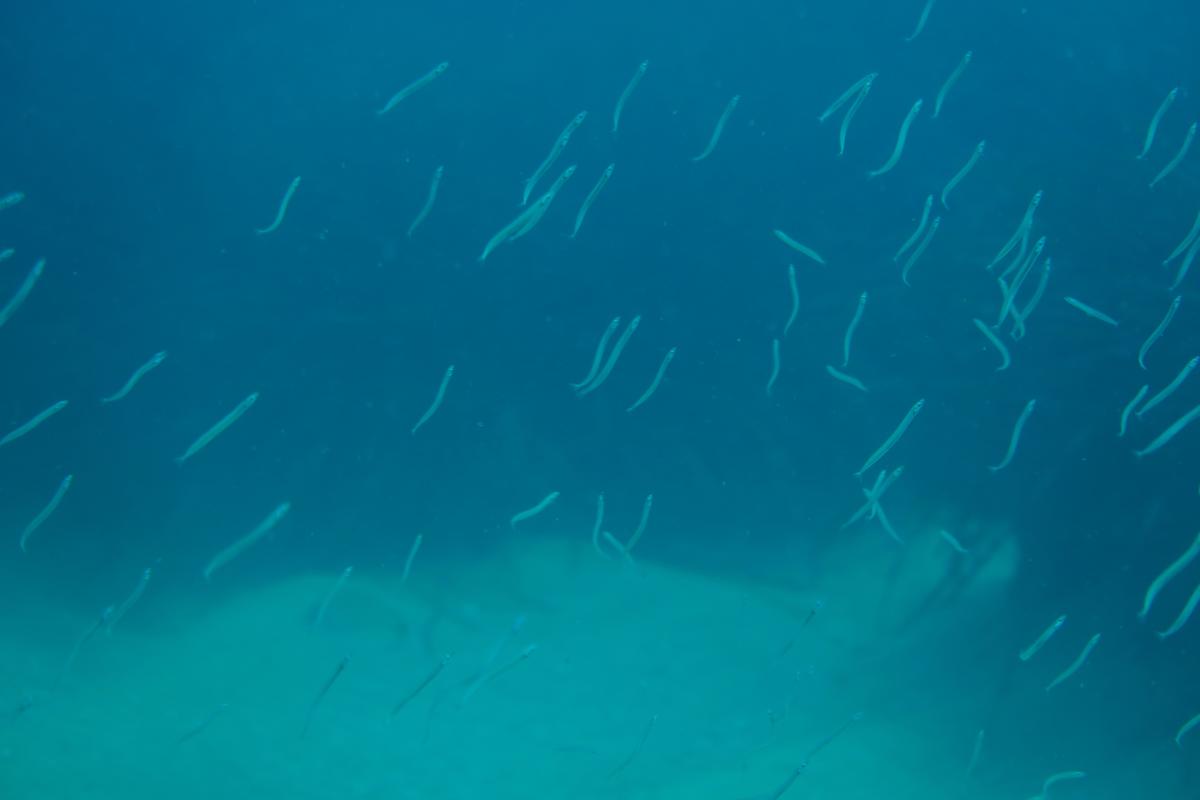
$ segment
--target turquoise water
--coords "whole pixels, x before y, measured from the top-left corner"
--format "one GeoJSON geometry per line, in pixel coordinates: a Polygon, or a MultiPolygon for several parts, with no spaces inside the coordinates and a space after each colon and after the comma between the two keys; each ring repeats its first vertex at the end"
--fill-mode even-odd
{"type": "Polygon", "coordinates": [[[1191,797],[1200,795],[1200,729],[1173,740],[1200,708],[1195,686],[1197,624],[1164,637],[1200,580],[1200,563],[1182,562],[1141,621],[1147,588],[1197,537],[1200,420],[1137,454],[1200,402],[1199,376],[1119,428],[1123,407],[1166,388],[1196,354],[1197,275],[1164,263],[1200,213],[1200,149],[1151,187],[1198,119],[1192,6],[935,2],[914,37],[924,4],[214,3],[123,7],[119,14],[55,1],[10,11],[0,34],[7,123],[0,127],[0,436],[46,416],[0,447],[0,792],[5,797],[1191,797]],[[487,243],[527,208],[523,187],[576,114],[587,113],[531,193],[531,205],[576,166],[542,215],[487,243]],[[916,231],[928,195],[941,222],[908,272],[895,251],[916,231]],[[846,107],[817,119],[854,81],[877,72],[837,153],[846,107]],[[985,270],[1040,191],[1022,257],[985,270]],[[638,316],[606,379],[577,393],[611,319],[602,365],[638,316]],[[1028,269],[1014,302],[1025,334],[1001,315],[999,275],[1028,269]],[[879,474],[894,476],[878,505],[847,526],[879,474]],[[869,469],[860,469],[920,399],[920,412],[869,469]],[[920,98],[895,167],[873,178],[895,149],[902,121],[920,98]],[[1058,616],[1064,625],[1027,662],[1017,658],[1058,616]],[[983,139],[978,162],[947,198],[938,197],[983,139]],[[579,210],[607,166],[614,166],[572,238],[579,210]],[[939,90],[970,51],[969,62],[933,116],[939,90]],[[155,352],[168,355],[109,403],[155,352]],[[1145,342],[1179,296],[1173,319],[1147,350],[1145,342]],[[613,132],[613,108],[644,60],[613,132]],[[1138,159],[1157,109],[1165,105],[1146,158],[1138,159]],[[1098,633],[1079,669],[1048,690],[1098,633]],[[558,492],[542,512],[515,524],[509,520],[558,492]],[[774,230],[819,254],[822,264],[782,242],[774,230]],[[1020,413],[1036,401],[1003,468],[1020,413]],[[844,362],[847,326],[868,295],[844,362]],[[829,375],[828,365],[861,382],[864,392],[829,375]],[[654,496],[637,548],[624,552],[654,496]],[[973,319],[1009,351],[1010,367],[973,319]]]}

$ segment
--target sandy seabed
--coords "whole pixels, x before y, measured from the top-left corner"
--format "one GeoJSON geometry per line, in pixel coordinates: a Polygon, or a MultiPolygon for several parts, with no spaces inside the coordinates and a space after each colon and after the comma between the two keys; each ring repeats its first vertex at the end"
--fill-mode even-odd
{"type": "MultiPolygon", "coordinates": [[[[931,535],[910,543],[902,561],[875,534],[853,533],[822,561],[819,580],[788,580],[795,571],[780,565],[774,580],[741,580],[601,557],[577,537],[514,538],[508,548],[472,563],[419,560],[406,585],[396,573],[359,568],[331,600],[319,627],[314,613],[337,580],[337,571],[254,585],[245,581],[252,564],[235,564],[193,596],[150,590],[114,631],[85,640],[68,674],[59,681],[66,655],[97,618],[30,600],[18,581],[8,581],[12,614],[0,631],[0,680],[7,694],[0,718],[0,796],[16,800],[261,797],[314,798],[704,798],[768,800],[807,757],[807,768],[783,796],[799,798],[1029,798],[1055,770],[1088,769],[1088,780],[1054,788],[1058,799],[1142,796],[1159,768],[1157,750],[1062,764],[1038,748],[1013,748],[1013,731],[990,733],[971,776],[966,773],[977,731],[987,719],[983,692],[965,692],[1001,679],[984,673],[967,681],[955,672],[996,628],[1017,558],[1014,546],[1002,542],[947,594],[956,555],[931,535]],[[447,657],[447,665],[410,703],[391,713],[447,657]],[[323,696],[317,697],[344,657],[349,660],[323,696]]],[[[1035,680],[1011,699],[1041,698],[1035,680]]],[[[1051,736],[1031,722],[1028,736],[1051,736]]]]}

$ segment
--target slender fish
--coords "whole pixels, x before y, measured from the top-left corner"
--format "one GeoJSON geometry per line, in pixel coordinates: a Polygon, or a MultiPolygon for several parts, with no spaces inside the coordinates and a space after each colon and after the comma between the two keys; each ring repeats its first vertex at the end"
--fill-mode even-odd
{"type": "Polygon", "coordinates": [[[925,235],[921,241],[909,256],[904,265],[901,272],[901,276],[903,283],[907,286],[911,286],[908,277],[911,270],[923,255],[940,227],[941,217],[937,216],[933,220],[929,226],[925,235]]]}
{"type": "Polygon", "coordinates": [[[855,477],[861,477],[863,473],[885,456],[899,440],[925,405],[925,398],[920,398],[909,410],[895,429],[882,444],[868,458],[860,469],[854,473],[855,477]]]}
{"type": "Polygon", "coordinates": [[[444,173],[444,166],[439,165],[434,171],[424,204],[416,217],[412,222],[409,227],[406,234],[408,238],[412,238],[413,233],[425,220],[429,214],[435,202],[440,183],[444,173]]]}
{"type": "Polygon", "coordinates": [[[1019,653],[1019,659],[1024,662],[1028,661],[1041,650],[1044,646],[1061,628],[1066,623],[1067,615],[1061,615],[1056,619],[1039,635],[1035,641],[1019,653]]]}
{"type": "Polygon", "coordinates": [[[572,232],[571,231],[570,238],[575,238],[581,226],[588,211],[607,182],[612,175],[615,168],[615,164],[609,164],[605,169],[583,202],[577,214],[572,232]]]}
{"type": "Polygon", "coordinates": [[[783,336],[786,337],[788,332],[798,315],[799,309],[799,296],[795,265],[788,263],[788,282],[791,301],[791,310],[785,324],[783,331],[783,336]]]}
{"type": "Polygon", "coordinates": [[[917,227],[912,234],[901,246],[893,257],[893,261],[898,261],[901,256],[920,240],[926,229],[931,211],[934,198],[931,193],[925,200],[919,223],[917,227]]]}
{"type": "Polygon", "coordinates": [[[322,686],[310,706],[305,721],[304,726],[301,732],[301,739],[306,736],[310,728],[313,717],[318,705],[322,700],[345,669],[349,662],[349,656],[343,656],[339,662],[333,673],[322,686]]]}
{"type": "Polygon", "coordinates": [[[1126,433],[1129,418],[1134,408],[1145,396],[1149,389],[1149,384],[1142,386],[1137,392],[1130,402],[1123,408],[1120,418],[1118,437],[1123,437],[1126,433]]]}
{"type": "Polygon", "coordinates": [[[1075,674],[1085,663],[1102,636],[1098,633],[1091,637],[1075,660],[1049,684],[1044,688],[1048,692],[1075,674]]]}
{"type": "Polygon", "coordinates": [[[645,531],[653,502],[653,494],[648,494],[644,502],[639,522],[633,534],[625,546],[626,552],[631,552],[639,541],[645,531]]]}
{"type": "Polygon", "coordinates": [[[1153,188],[1161,181],[1176,169],[1186,156],[1194,140],[1197,130],[1197,123],[1193,122],[1190,126],[1181,145],[1177,153],[1163,168],[1150,183],[1148,187],[1153,188]]]}
{"type": "Polygon", "coordinates": [[[1135,451],[1135,455],[1139,458],[1152,453],[1158,450],[1174,437],[1185,427],[1200,416],[1200,406],[1199,404],[1177,420],[1143,449],[1135,451]]]}
{"type": "Polygon", "coordinates": [[[376,112],[377,116],[381,116],[392,110],[401,102],[416,92],[428,85],[441,75],[445,73],[449,66],[449,62],[441,62],[427,73],[406,86],[392,96],[381,109],[376,112]]]}
{"type": "Polygon", "coordinates": [[[1009,465],[1015,454],[1023,428],[1031,414],[1033,413],[1036,403],[1036,399],[1031,399],[1025,406],[1015,423],[1007,450],[1003,459],[999,464],[993,466],[989,466],[989,470],[994,473],[1003,469],[1009,465]]]}
{"type": "Polygon", "coordinates": [[[1136,413],[1140,419],[1146,412],[1155,407],[1171,396],[1196,367],[1200,361],[1200,357],[1193,357],[1184,366],[1172,381],[1159,392],[1147,401],[1136,413]]]}
{"type": "Polygon", "coordinates": [[[1011,363],[1011,356],[1007,348],[1003,343],[982,320],[975,318],[972,321],[976,327],[998,351],[1002,359],[1002,364],[994,371],[1002,371],[1008,368],[1011,363]]]}
{"type": "Polygon", "coordinates": [[[167,351],[161,351],[156,353],[146,362],[135,370],[126,382],[116,393],[100,399],[100,403],[110,403],[118,401],[126,397],[142,378],[149,372],[161,364],[167,357],[167,351]]]}
{"type": "Polygon", "coordinates": [[[919,113],[923,104],[923,99],[918,99],[913,105],[901,124],[893,152],[886,162],[878,168],[869,172],[868,176],[872,178],[886,173],[892,170],[901,157],[911,125],[919,113]]]}
{"type": "Polygon", "coordinates": [[[1173,562],[1160,573],[1149,586],[1145,595],[1142,607],[1137,616],[1139,620],[1144,622],[1157,596],[1165,586],[1189,565],[1200,552],[1200,533],[1198,533],[1189,547],[1173,562]]]}
{"type": "Polygon", "coordinates": [[[241,417],[258,400],[259,392],[253,392],[191,444],[183,454],[175,458],[176,464],[182,464],[205,447],[241,417]]]}
{"type": "Polygon", "coordinates": [[[429,407],[412,428],[410,433],[414,435],[433,415],[439,408],[443,400],[448,384],[454,373],[454,365],[450,364],[446,370],[440,383],[432,403],[429,407]]]}
{"type": "Polygon", "coordinates": [[[940,197],[941,204],[948,210],[947,198],[949,195],[974,167],[984,152],[986,147],[986,140],[981,140],[976,146],[968,160],[960,169],[949,181],[942,190],[940,197]]]}
{"type": "Polygon", "coordinates": [[[11,431],[0,439],[0,448],[18,439],[32,431],[48,419],[62,410],[68,405],[68,401],[61,400],[48,407],[23,424],[11,431]]]}
{"type": "Polygon", "coordinates": [[[423,534],[417,534],[414,539],[404,563],[400,583],[402,586],[406,582],[411,571],[412,565],[423,541],[423,534]]]}
{"type": "Polygon", "coordinates": [[[905,38],[905,42],[910,42],[917,38],[924,29],[928,21],[930,14],[935,3],[935,0],[927,0],[922,10],[915,27],[911,34],[905,38]]]}
{"type": "Polygon", "coordinates": [[[203,574],[206,581],[211,579],[212,574],[230,562],[247,549],[259,541],[277,525],[289,511],[291,506],[290,502],[284,502],[279,505],[262,521],[250,532],[216,554],[205,567],[203,574]]]}
{"type": "Polygon", "coordinates": [[[673,346],[664,356],[650,385],[636,401],[626,409],[627,413],[631,412],[639,407],[647,401],[655,392],[658,388],[662,380],[667,368],[675,356],[677,348],[673,346]]]}
{"type": "Polygon", "coordinates": [[[766,387],[766,393],[767,397],[771,396],[774,385],[779,375],[781,363],[780,354],[780,339],[772,339],[772,365],[771,370],[766,387]]]}
{"type": "Polygon", "coordinates": [[[613,317],[597,344],[589,372],[581,382],[569,384],[573,389],[578,390],[592,382],[599,371],[607,343],[620,324],[621,317],[613,317]]]}
{"type": "Polygon", "coordinates": [[[1112,326],[1117,327],[1119,324],[1114,318],[1073,297],[1065,296],[1064,301],[1069,305],[1075,308],[1083,313],[1087,316],[1112,326]]]}
{"type": "Polygon", "coordinates": [[[728,102],[717,122],[706,147],[701,153],[691,159],[694,163],[705,159],[712,153],[716,146],[730,117],[740,101],[740,95],[734,95],[728,102]]]}
{"type": "Polygon", "coordinates": [[[289,185],[282,199],[276,215],[274,219],[270,225],[264,228],[256,229],[256,233],[260,235],[270,234],[279,228],[283,221],[292,198],[301,181],[301,176],[296,176],[289,185]]]}
{"type": "Polygon", "coordinates": [[[1163,266],[1167,265],[1190,247],[1200,236],[1200,214],[1199,212],[1192,226],[1187,234],[1176,247],[1167,258],[1163,260],[1163,266]]]}
{"type": "Polygon", "coordinates": [[[864,291],[860,296],[855,311],[845,332],[843,342],[843,358],[842,367],[847,368],[850,358],[852,338],[862,318],[868,298],[868,293],[864,291]]]}
{"type": "Polygon", "coordinates": [[[20,535],[19,544],[21,551],[26,552],[26,544],[32,535],[50,516],[56,509],[73,482],[73,475],[69,474],[63,478],[51,499],[47,504],[25,527],[20,535]]]}
{"type": "Polygon", "coordinates": [[[799,242],[781,230],[776,229],[772,231],[777,239],[789,247],[821,265],[825,265],[826,261],[813,249],[799,242]]]}
{"type": "Polygon", "coordinates": [[[561,492],[553,491],[546,496],[534,506],[515,514],[510,520],[510,527],[515,528],[517,523],[522,522],[540,514],[554,502],[559,498],[561,492]]]}
{"type": "Polygon", "coordinates": [[[325,596],[317,610],[314,620],[314,626],[320,626],[322,623],[335,596],[339,593],[351,576],[353,571],[353,566],[348,566],[342,572],[325,596]]]}
{"type": "Polygon", "coordinates": [[[535,186],[550,169],[569,143],[571,137],[576,129],[583,123],[587,115],[587,111],[581,111],[572,118],[554,142],[550,151],[535,171],[526,181],[523,189],[522,206],[526,206],[535,186]]]}
{"type": "Polygon", "coordinates": [[[628,342],[640,324],[641,316],[637,315],[632,319],[615,344],[599,374],[588,384],[580,388],[577,393],[582,397],[598,389],[608,378],[628,342]]]}
{"type": "Polygon", "coordinates": [[[1158,127],[1164,115],[1175,101],[1179,91],[1178,87],[1170,90],[1159,106],[1152,117],[1147,130],[1142,151],[1137,155],[1137,159],[1143,159],[1149,151],[1154,141],[1158,127]]]}
{"type": "Polygon", "coordinates": [[[844,116],[840,126],[838,139],[839,143],[839,147],[838,156],[844,155],[848,130],[849,126],[868,95],[873,84],[874,76],[873,74],[870,80],[861,88],[850,107],[844,116]]]}
{"type": "Polygon", "coordinates": [[[948,92],[953,88],[971,62],[973,55],[972,51],[967,51],[943,84],[936,97],[934,111],[932,116],[936,118],[939,116],[948,92]]]}
{"type": "Polygon", "coordinates": [[[1178,747],[1182,748],[1182,741],[1183,737],[1198,726],[1200,726],[1200,714],[1197,714],[1186,722],[1178,731],[1174,738],[1174,742],[1178,747]]]}
{"type": "Polygon", "coordinates": [[[1161,337],[1171,322],[1182,301],[1182,295],[1177,295],[1172,301],[1166,313],[1160,322],[1148,337],[1139,349],[1137,360],[1140,367],[1145,370],[1147,368],[1144,362],[1147,354],[1151,348],[1161,337]]]}
{"type": "Polygon", "coordinates": [[[22,305],[25,301],[44,271],[45,259],[39,259],[31,269],[17,291],[5,306],[0,309],[0,328],[4,325],[22,305]]]}
{"type": "Polygon", "coordinates": [[[831,365],[826,365],[825,368],[828,374],[836,380],[851,386],[865,393],[869,391],[859,379],[855,377],[840,371],[831,365]]]}
{"type": "Polygon", "coordinates": [[[1164,640],[1178,632],[1185,625],[1192,615],[1200,601],[1200,585],[1197,585],[1184,607],[1168,629],[1157,634],[1160,640],[1164,640]]]}
{"type": "Polygon", "coordinates": [[[647,71],[649,60],[644,60],[638,66],[634,74],[620,95],[614,108],[612,120],[613,124],[612,128],[613,134],[617,133],[623,109],[627,102],[647,71]]]}
{"type": "Polygon", "coordinates": [[[864,88],[869,87],[878,76],[878,72],[872,72],[857,81],[848,88],[819,115],[818,120],[822,124],[848,102],[857,94],[861,94],[864,88]]]}

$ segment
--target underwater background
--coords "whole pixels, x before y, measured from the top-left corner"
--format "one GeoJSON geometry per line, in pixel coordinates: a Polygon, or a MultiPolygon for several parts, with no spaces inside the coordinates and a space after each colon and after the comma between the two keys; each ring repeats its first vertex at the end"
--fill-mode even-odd
{"type": "Polygon", "coordinates": [[[0,251],[0,435],[67,403],[0,447],[0,798],[278,797],[1031,798],[1200,797],[1199,623],[1184,616],[1200,598],[1200,564],[1190,561],[1200,522],[1200,376],[1187,376],[1200,345],[1197,251],[1185,238],[1200,220],[1198,9],[1191,3],[864,2],[247,2],[86,4],[52,0],[5,9],[0,26],[0,251]],[[601,384],[572,390],[640,316],[601,384]],[[575,164],[541,218],[521,217],[575,164]],[[824,122],[817,117],[857,80],[878,73],[824,122]],[[984,139],[987,149],[941,204],[943,190],[984,139]],[[609,164],[614,169],[572,237],[581,206],[609,164]],[[1030,659],[1017,657],[1062,614],[1067,619],[1030,659]],[[561,148],[523,207],[524,183],[561,148]],[[186,460],[179,457],[223,419],[229,423],[186,460]],[[168,355],[108,403],[156,352],[168,355]],[[1016,230],[1017,250],[987,268],[1016,230]],[[918,232],[919,259],[896,251],[918,232]],[[510,521],[558,492],[541,513],[510,521]],[[895,431],[895,446],[861,469],[895,431]]]}

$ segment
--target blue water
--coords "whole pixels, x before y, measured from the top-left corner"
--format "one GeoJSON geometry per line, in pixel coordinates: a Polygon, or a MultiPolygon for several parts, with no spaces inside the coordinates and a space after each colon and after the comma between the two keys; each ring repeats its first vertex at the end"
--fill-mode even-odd
{"type": "MultiPolygon", "coordinates": [[[[747,586],[822,586],[823,618],[866,587],[821,571],[848,536],[879,538],[878,585],[907,557],[874,524],[838,531],[863,498],[853,474],[919,397],[926,406],[881,467],[905,467],[886,504],[902,533],[1004,529],[1020,556],[983,618],[966,615],[899,667],[926,688],[898,708],[963,703],[960,741],[984,726],[1013,742],[1034,728],[1050,743],[1086,739],[1060,769],[1087,769],[1089,781],[1056,786],[1052,797],[1200,796],[1199,736],[1180,752],[1169,739],[1200,707],[1194,676],[1198,622],[1158,641],[1200,576],[1193,564],[1159,598],[1149,625],[1135,619],[1147,586],[1196,536],[1200,423],[1141,460],[1132,454],[1200,401],[1196,376],[1117,439],[1119,412],[1144,382],[1156,393],[1197,353],[1198,273],[1167,294],[1178,264],[1160,266],[1200,212],[1200,150],[1151,191],[1147,186],[1200,113],[1194,49],[1200,13],[1189,3],[935,3],[924,31],[907,44],[922,3],[528,3],[234,2],[95,6],[51,0],[9,9],[0,28],[0,192],[25,191],[25,202],[0,212],[0,246],[17,250],[0,268],[0,303],[42,256],[46,273],[0,334],[2,432],[64,398],[68,409],[0,451],[0,524],[15,546],[0,549],[1,599],[15,616],[49,621],[11,624],[4,648],[54,662],[104,606],[120,601],[151,564],[155,582],[126,622],[170,653],[174,631],[215,600],[200,574],[208,559],[286,500],[294,506],[276,534],[228,566],[221,591],[255,591],[301,575],[399,571],[416,532],[425,537],[420,559],[448,573],[513,546],[507,519],[555,489],[562,497],[520,535],[588,544],[597,493],[604,491],[614,532],[629,534],[647,492],[656,502],[639,560],[747,586]],[[1006,371],[970,319],[994,321],[1001,295],[985,267],[1042,189],[1035,226],[1055,264],[1045,298],[1028,322],[1006,371]],[[1095,631],[1104,637],[1080,677],[1045,697],[1013,688],[1013,654],[1061,612],[1072,620],[1055,641],[1062,666],[1095,631]],[[478,261],[485,242],[518,213],[522,186],[573,114],[589,113],[549,176],[579,166],[536,229],[478,261]],[[988,150],[951,197],[938,234],[904,286],[891,256],[913,230],[925,195],[937,195],[982,138],[988,150]],[[572,394],[609,319],[643,319],[607,384],[583,399],[572,394]],[[879,73],[837,157],[837,116],[819,126],[816,115],[854,79],[879,73]],[[870,388],[864,395],[827,377],[824,365],[840,366],[843,333],[862,291],[870,296],[847,369],[870,388]],[[253,391],[259,402],[207,448],[182,466],[171,459],[253,391]],[[76,480],[23,555],[15,540],[68,472],[76,480]],[[894,171],[867,179],[892,151],[901,119],[919,96],[925,103],[894,171]],[[169,358],[118,404],[98,403],[159,349],[169,358]],[[448,72],[383,116],[375,113],[393,93],[444,60],[448,72]],[[574,240],[568,237],[579,203],[609,162],[617,167],[574,240]],[[1182,308],[1140,370],[1135,354],[1177,293],[1182,308]],[[993,476],[1021,407],[1038,400],[1011,466],[993,476]],[[1179,85],[1147,160],[1135,160],[1154,109],[1179,85]],[[651,63],[612,134],[612,105],[643,58],[651,63]],[[933,120],[933,96],[967,49],[974,59],[933,120]],[[742,97],[711,157],[695,163],[730,96],[742,97]],[[446,171],[428,220],[407,238],[437,165],[446,171]],[[801,315],[786,337],[788,262],[797,267],[801,315]],[[629,414],[669,348],[679,348],[656,395],[629,414]],[[823,267],[783,247],[770,231],[782,229],[824,255],[823,267]],[[444,404],[416,435],[409,433],[453,363],[444,404]],[[1061,300],[1070,294],[1118,318],[1117,329],[1087,318],[1061,300]],[[278,231],[262,236],[294,176],[303,178],[278,231]],[[781,374],[768,397],[772,338],[782,338],[781,374]],[[934,676],[980,672],[977,682],[934,676]]],[[[1015,746],[980,776],[977,797],[1035,789],[1053,768],[1015,746]]],[[[54,692],[13,654],[0,699],[41,698],[54,692]]],[[[71,692],[104,692],[81,668],[71,692]]],[[[914,601],[917,617],[955,600],[914,601]]]]}

